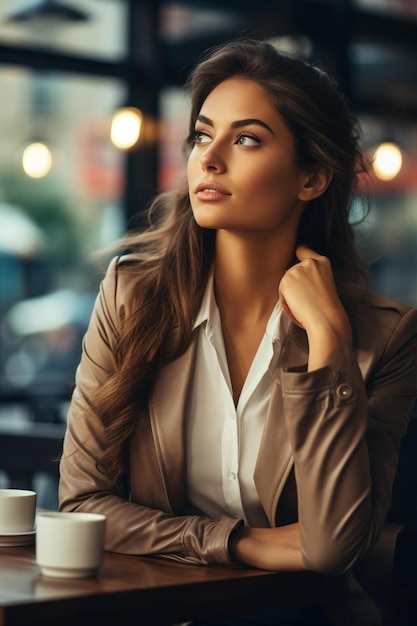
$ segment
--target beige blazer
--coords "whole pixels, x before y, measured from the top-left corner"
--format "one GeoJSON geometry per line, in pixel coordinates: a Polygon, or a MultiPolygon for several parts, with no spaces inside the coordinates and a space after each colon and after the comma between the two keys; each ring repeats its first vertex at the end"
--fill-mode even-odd
{"type": "MultiPolygon", "coordinates": [[[[388,512],[401,439],[406,432],[409,415],[417,394],[417,311],[386,298],[369,295],[353,286],[342,296],[353,328],[354,350],[335,354],[327,367],[306,373],[308,350],[306,333],[295,325],[290,326],[275,373],[275,385],[269,408],[255,471],[255,480],[260,500],[272,527],[299,520],[304,561],[311,570],[328,573],[338,573],[349,569],[376,541],[388,512]]],[[[227,516],[215,521],[188,507],[185,474],[184,422],[187,393],[195,350],[194,340],[185,354],[162,369],[146,412],[138,413],[136,426],[129,442],[129,470],[123,485],[113,488],[109,478],[95,469],[104,427],[89,405],[113,370],[112,352],[125,309],[129,309],[129,296],[135,277],[132,256],[112,261],[102,283],[86,336],[69,413],[60,472],[60,510],[92,511],[106,514],[108,522],[106,548],[111,551],[140,555],[161,555],[191,563],[231,564],[228,546],[229,534],[243,522],[227,516]]]]}

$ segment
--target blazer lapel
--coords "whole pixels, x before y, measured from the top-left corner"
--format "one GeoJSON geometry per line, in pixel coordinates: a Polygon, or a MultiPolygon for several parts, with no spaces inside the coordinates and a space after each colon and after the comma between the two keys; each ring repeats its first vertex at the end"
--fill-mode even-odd
{"type": "Polygon", "coordinates": [[[184,504],[185,496],[185,450],[184,433],[185,405],[187,397],[188,386],[191,376],[191,368],[194,363],[196,342],[194,340],[187,351],[180,357],[162,368],[149,405],[149,412],[151,425],[160,466],[169,502],[173,511],[179,511],[184,504]]]}
{"type": "Polygon", "coordinates": [[[280,370],[291,367],[305,368],[307,362],[308,354],[308,343],[306,333],[295,324],[291,324],[283,344],[275,372],[275,383],[268,411],[254,474],[254,478],[258,493],[260,499],[271,526],[275,526],[276,522],[277,506],[282,492],[293,465],[292,451],[287,434],[284,413],[283,400],[280,379],[280,370]]]}

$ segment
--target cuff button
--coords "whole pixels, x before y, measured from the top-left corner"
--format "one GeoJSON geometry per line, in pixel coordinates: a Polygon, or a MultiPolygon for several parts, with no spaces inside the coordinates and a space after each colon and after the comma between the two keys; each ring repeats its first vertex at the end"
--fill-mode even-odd
{"type": "Polygon", "coordinates": [[[337,387],[336,392],[339,398],[343,400],[347,400],[351,398],[353,394],[353,390],[352,386],[346,383],[342,383],[344,384],[341,384],[337,387]]]}

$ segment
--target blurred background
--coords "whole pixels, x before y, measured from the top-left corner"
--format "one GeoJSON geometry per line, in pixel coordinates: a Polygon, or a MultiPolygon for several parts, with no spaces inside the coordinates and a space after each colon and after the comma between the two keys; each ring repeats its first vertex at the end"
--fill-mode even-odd
{"type": "Polygon", "coordinates": [[[413,0],[248,0],[231,1],[94,0],[0,0],[0,486],[29,484],[38,489],[42,506],[56,507],[56,460],[81,346],[101,275],[91,254],[118,238],[128,228],[145,224],[143,212],[156,192],[175,185],[182,171],[182,143],[186,133],[188,101],[182,87],[188,73],[204,49],[238,35],[266,37],[280,49],[324,67],[338,78],[362,126],[363,145],[375,163],[371,179],[371,212],[357,230],[361,248],[372,261],[372,288],[417,307],[417,3],[413,0]]]}

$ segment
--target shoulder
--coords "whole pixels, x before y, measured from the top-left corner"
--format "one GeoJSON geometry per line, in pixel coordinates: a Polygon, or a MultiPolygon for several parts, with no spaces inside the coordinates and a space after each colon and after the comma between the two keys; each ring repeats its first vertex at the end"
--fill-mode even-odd
{"type": "Polygon", "coordinates": [[[411,340],[417,341],[417,310],[406,304],[384,295],[372,293],[360,287],[350,285],[343,290],[342,298],[350,319],[354,336],[360,345],[368,345],[379,346],[381,351],[386,350],[393,346],[394,348],[411,340]]]}
{"type": "Polygon", "coordinates": [[[114,256],[108,265],[100,286],[100,297],[105,302],[108,309],[117,317],[123,316],[127,309],[131,308],[136,284],[137,285],[140,273],[140,260],[138,255],[132,254],[114,256]]]}
{"type": "Polygon", "coordinates": [[[110,261],[107,267],[103,281],[104,285],[107,287],[111,285],[114,289],[122,287],[128,287],[138,276],[140,264],[140,259],[138,254],[126,254],[122,255],[114,256],[110,261]]]}
{"type": "Polygon", "coordinates": [[[417,314],[417,310],[404,303],[384,295],[373,293],[357,285],[347,285],[343,290],[341,296],[344,304],[349,314],[355,318],[364,318],[378,324],[389,328],[393,328],[405,317],[409,316],[412,318],[417,314]]]}

